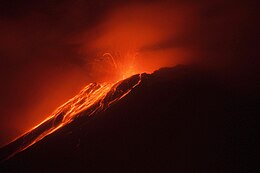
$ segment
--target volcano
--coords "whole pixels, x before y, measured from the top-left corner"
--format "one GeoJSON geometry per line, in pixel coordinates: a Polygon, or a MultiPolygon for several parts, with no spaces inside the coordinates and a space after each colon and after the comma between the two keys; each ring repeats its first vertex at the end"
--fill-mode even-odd
{"type": "Polygon", "coordinates": [[[195,67],[180,65],[172,68],[165,68],[158,70],[151,74],[138,74],[111,85],[90,84],[77,95],[59,108],[54,113],[42,123],[1,149],[0,154],[2,160],[0,172],[201,172],[255,172],[256,157],[260,151],[256,150],[257,138],[257,123],[256,118],[259,113],[256,97],[231,90],[215,73],[195,67]]]}

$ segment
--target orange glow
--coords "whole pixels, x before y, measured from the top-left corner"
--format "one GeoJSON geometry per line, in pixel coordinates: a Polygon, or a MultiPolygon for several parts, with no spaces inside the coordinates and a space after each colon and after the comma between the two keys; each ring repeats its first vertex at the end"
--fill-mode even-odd
{"type": "MultiPolygon", "coordinates": [[[[37,93],[32,96],[26,96],[27,103],[21,110],[17,109],[13,114],[19,113],[15,120],[10,120],[10,124],[20,132],[16,134],[21,134],[40,122],[48,115],[56,116],[51,111],[72,96],[87,83],[92,82],[111,83],[108,85],[102,86],[99,92],[103,92],[100,96],[95,96],[97,100],[93,100],[89,105],[98,100],[102,100],[101,95],[106,95],[106,93],[115,82],[129,77],[135,74],[144,73],[150,73],[162,67],[171,66],[185,62],[191,56],[197,56],[190,49],[178,44],[178,40],[182,39],[194,25],[191,21],[196,17],[194,7],[189,7],[181,5],[164,2],[158,3],[132,3],[124,6],[116,7],[108,13],[101,21],[92,27],[84,28],[84,31],[77,33],[70,38],[65,40],[66,44],[73,44],[73,53],[72,57],[79,57],[74,65],[68,66],[62,66],[61,70],[57,70],[56,66],[49,68],[39,77],[36,73],[33,77],[39,79],[39,85],[35,86],[37,93]],[[74,49],[74,45],[79,46],[74,49]]],[[[41,55],[48,58],[55,57],[59,57],[61,53],[67,55],[67,51],[62,49],[57,52],[53,55],[45,51],[41,55]]],[[[65,116],[66,122],[71,121],[70,117],[75,113],[69,113],[65,116]]],[[[42,64],[38,63],[34,68],[38,69],[42,64]]],[[[47,134],[59,127],[56,127],[45,133],[47,134]]],[[[21,77],[21,83],[25,83],[25,80],[21,77]]],[[[88,107],[85,104],[84,109],[88,107]]],[[[58,63],[62,63],[62,59],[58,63]]],[[[81,109],[76,110],[81,111],[81,109]]]]}

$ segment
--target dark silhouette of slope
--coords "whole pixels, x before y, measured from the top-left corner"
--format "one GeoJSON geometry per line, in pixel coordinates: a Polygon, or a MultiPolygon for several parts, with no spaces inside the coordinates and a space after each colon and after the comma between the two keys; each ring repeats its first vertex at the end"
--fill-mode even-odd
{"type": "MultiPolygon", "coordinates": [[[[256,172],[256,164],[259,153],[257,146],[258,138],[256,117],[259,113],[257,95],[248,95],[238,91],[234,91],[225,85],[217,75],[194,67],[178,66],[174,68],[167,68],[159,70],[150,75],[142,74],[142,82],[124,98],[106,110],[91,117],[81,116],[70,124],[66,126],[10,159],[1,164],[1,172],[178,172],[197,172],[201,173],[216,172],[256,172]]],[[[5,152],[6,148],[2,148],[1,154],[5,152]]],[[[128,82],[133,80],[129,77],[128,82]]],[[[120,85],[124,88],[128,86],[120,85]]]]}

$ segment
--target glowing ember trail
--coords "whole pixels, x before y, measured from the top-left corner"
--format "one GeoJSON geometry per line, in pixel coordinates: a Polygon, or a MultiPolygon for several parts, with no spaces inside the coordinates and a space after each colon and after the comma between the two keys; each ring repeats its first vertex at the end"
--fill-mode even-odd
{"type": "MultiPolygon", "coordinates": [[[[8,159],[18,153],[26,149],[42,139],[68,124],[80,116],[89,116],[93,115],[98,112],[106,110],[109,107],[114,103],[126,96],[133,88],[140,84],[142,74],[138,74],[123,80],[112,83],[100,83],[102,84],[95,83],[91,83],[86,86],[75,96],[59,107],[48,117],[44,121],[33,128],[29,131],[17,138],[13,142],[9,143],[14,146],[11,150],[10,153],[6,154],[5,159],[8,159]]],[[[118,68],[111,54],[107,54],[103,56],[110,56],[116,68],[118,68]]]]}

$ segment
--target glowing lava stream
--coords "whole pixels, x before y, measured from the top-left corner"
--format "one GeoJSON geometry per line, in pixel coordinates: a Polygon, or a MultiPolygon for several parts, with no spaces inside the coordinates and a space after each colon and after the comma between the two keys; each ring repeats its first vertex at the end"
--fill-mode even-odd
{"type": "Polygon", "coordinates": [[[91,83],[85,87],[75,96],[55,110],[52,114],[41,123],[30,130],[13,141],[18,143],[19,145],[14,151],[7,156],[7,159],[24,150],[31,146],[45,137],[51,134],[61,128],[70,123],[76,118],[84,111],[84,116],[90,116],[99,111],[102,111],[106,109],[114,103],[126,96],[133,88],[140,84],[141,80],[141,74],[130,77],[130,78],[113,83],[105,83],[99,84],[95,83],[91,83]],[[127,87],[123,86],[127,83],[127,87]]]}

